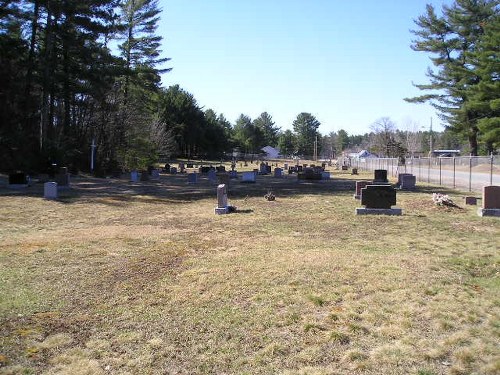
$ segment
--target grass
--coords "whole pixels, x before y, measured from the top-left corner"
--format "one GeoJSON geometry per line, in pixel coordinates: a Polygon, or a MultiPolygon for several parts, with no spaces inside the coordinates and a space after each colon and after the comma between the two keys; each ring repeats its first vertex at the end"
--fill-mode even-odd
{"type": "Polygon", "coordinates": [[[455,209],[433,206],[430,193],[444,190],[425,185],[415,192],[398,192],[398,207],[403,208],[403,217],[355,216],[354,177],[334,170],[332,182],[298,183],[290,176],[281,180],[261,175],[257,184],[230,183],[229,200],[239,211],[229,215],[214,215],[215,187],[202,178],[198,185],[187,185],[185,176],[164,175],[160,182],[131,183],[125,180],[75,179],[71,190],[63,191],[59,201],[43,201],[40,185],[22,192],[0,188],[0,373],[11,374],[161,374],[346,374],[499,374],[500,315],[499,272],[500,223],[498,219],[477,217],[474,206],[461,206],[463,193],[446,191],[463,209],[455,209]],[[270,189],[277,197],[273,203],[263,198],[270,189]]]}

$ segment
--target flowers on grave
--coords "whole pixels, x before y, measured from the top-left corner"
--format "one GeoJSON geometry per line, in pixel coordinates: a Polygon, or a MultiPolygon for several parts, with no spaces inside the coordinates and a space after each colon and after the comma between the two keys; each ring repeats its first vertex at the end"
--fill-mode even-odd
{"type": "Polygon", "coordinates": [[[441,206],[457,207],[457,206],[448,195],[443,194],[439,193],[433,193],[432,198],[433,201],[436,205],[441,206]]]}
{"type": "Polygon", "coordinates": [[[274,201],[276,197],[275,196],[272,191],[268,191],[268,193],[264,196],[267,201],[274,201]]]}

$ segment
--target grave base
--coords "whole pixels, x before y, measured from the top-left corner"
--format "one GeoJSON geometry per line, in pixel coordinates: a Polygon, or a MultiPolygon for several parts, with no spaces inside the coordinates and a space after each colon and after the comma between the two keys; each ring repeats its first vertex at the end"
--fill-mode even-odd
{"type": "Polygon", "coordinates": [[[8,187],[12,189],[23,189],[28,187],[30,185],[26,184],[9,184],[8,187]]]}
{"type": "Polygon", "coordinates": [[[478,216],[482,216],[480,217],[487,216],[500,217],[500,209],[487,209],[479,208],[478,211],[478,216]]]}
{"type": "Polygon", "coordinates": [[[402,215],[402,209],[398,208],[383,209],[371,208],[356,208],[355,212],[357,216],[358,215],[394,215],[398,216],[402,215]]]}
{"type": "Polygon", "coordinates": [[[215,210],[215,214],[219,215],[224,214],[228,214],[229,212],[229,208],[227,207],[221,207],[223,208],[216,207],[215,210]]]}

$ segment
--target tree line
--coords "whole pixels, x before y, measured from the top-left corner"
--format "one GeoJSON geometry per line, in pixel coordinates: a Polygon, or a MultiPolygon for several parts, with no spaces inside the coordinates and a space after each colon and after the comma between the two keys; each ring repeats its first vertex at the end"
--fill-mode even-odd
{"type": "Polygon", "coordinates": [[[397,153],[413,154],[425,151],[431,136],[437,146],[441,142],[449,148],[461,148],[464,140],[468,142],[467,150],[473,155],[498,150],[500,137],[499,22],[498,0],[457,0],[438,15],[432,6],[427,6],[426,13],[417,19],[413,49],[431,54],[434,70],[427,71],[431,83],[416,86],[430,93],[406,100],[413,102],[429,102],[436,107],[448,129],[443,133],[434,133],[408,128],[399,130],[388,116],[375,121],[369,134],[349,135],[345,129],[322,136],[318,130],[320,123],[311,113],[300,112],[289,130],[281,130],[266,111],[254,120],[242,113],[232,124],[224,115],[200,106],[193,95],[177,85],[162,88],[161,75],[170,71],[170,59],[165,57],[161,49],[162,38],[156,33],[161,13],[157,0],[0,0],[0,167],[3,171],[22,170],[42,171],[54,162],[78,170],[89,170],[90,144],[95,144],[95,173],[108,173],[117,170],[144,167],[158,160],[159,155],[193,158],[218,158],[236,148],[245,153],[258,153],[263,146],[277,146],[283,155],[336,156],[348,149],[364,148],[384,157],[397,153]]]}

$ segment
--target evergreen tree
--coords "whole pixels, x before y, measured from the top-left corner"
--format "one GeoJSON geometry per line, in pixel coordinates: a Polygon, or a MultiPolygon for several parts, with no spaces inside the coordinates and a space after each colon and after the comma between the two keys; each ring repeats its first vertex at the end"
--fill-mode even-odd
{"type": "Polygon", "coordinates": [[[120,5],[121,27],[121,37],[124,41],[120,46],[121,53],[125,61],[125,66],[129,73],[125,76],[124,90],[125,98],[127,99],[130,86],[130,77],[135,84],[152,89],[158,86],[160,82],[160,74],[171,70],[167,68],[158,68],[158,66],[163,64],[171,59],[162,57],[160,48],[162,37],[156,34],[161,11],[158,6],[158,0],[123,0],[120,5]]]}
{"type": "Polygon", "coordinates": [[[263,138],[263,142],[266,146],[268,145],[273,147],[277,146],[278,138],[279,127],[276,127],[273,121],[271,116],[267,112],[263,112],[258,118],[253,121],[253,125],[259,129],[262,134],[263,138]]]}
{"type": "Polygon", "coordinates": [[[487,22],[482,24],[484,33],[475,50],[469,55],[477,69],[476,71],[479,78],[478,84],[471,87],[467,109],[479,114],[477,123],[479,130],[482,135],[481,140],[485,142],[487,152],[491,153],[500,148],[500,15],[497,14],[487,22]]]}
{"type": "Polygon", "coordinates": [[[415,22],[419,29],[412,32],[418,37],[411,47],[416,51],[422,51],[432,54],[431,60],[438,71],[428,70],[427,75],[430,80],[430,84],[415,85],[422,90],[431,90],[428,94],[406,100],[412,102],[428,102],[440,112],[442,118],[453,131],[466,135],[469,141],[471,155],[477,155],[478,149],[478,119],[480,115],[474,107],[469,106],[471,87],[478,84],[480,80],[474,60],[471,56],[475,51],[484,33],[483,25],[493,20],[498,12],[498,0],[457,0],[450,6],[443,6],[442,16],[437,15],[432,5],[427,5],[426,13],[418,18],[415,22]]]}
{"type": "Polygon", "coordinates": [[[319,134],[317,130],[320,125],[320,123],[312,114],[303,112],[299,114],[292,124],[295,133],[296,139],[297,152],[301,155],[308,156],[312,156],[314,152],[314,145],[317,140],[316,138],[319,134]]]}
{"type": "Polygon", "coordinates": [[[281,155],[283,155],[287,157],[293,155],[296,151],[296,141],[295,136],[291,130],[287,129],[279,135],[278,142],[278,147],[280,151],[281,155]]]}

